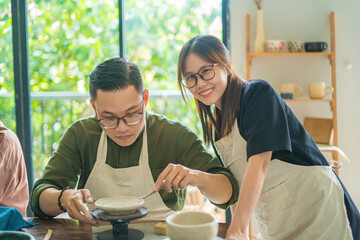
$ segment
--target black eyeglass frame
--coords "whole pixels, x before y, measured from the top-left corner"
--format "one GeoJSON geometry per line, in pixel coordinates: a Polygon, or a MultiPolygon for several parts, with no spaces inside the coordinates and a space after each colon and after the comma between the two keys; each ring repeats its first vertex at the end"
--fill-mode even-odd
{"type": "Polygon", "coordinates": [[[129,126],[133,126],[138,124],[142,122],[143,118],[144,110],[144,103],[142,100],[142,108],[141,112],[134,113],[128,114],[122,117],[111,117],[99,119],[97,119],[97,121],[102,128],[107,130],[110,129],[114,129],[118,127],[120,123],[120,120],[123,120],[124,123],[129,126]],[[101,121],[106,119],[110,119],[111,118],[116,118],[117,120],[117,124],[114,126],[104,126],[101,122],[101,121]],[[139,121],[132,123],[128,123],[125,118],[131,115],[140,115],[140,117],[139,121]]]}
{"type": "Polygon", "coordinates": [[[220,65],[217,63],[213,63],[215,64],[208,65],[201,68],[198,72],[193,74],[189,74],[185,76],[182,77],[181,82],[181,83],[185,88],[190,89],[196,86],[198,80],[196,76],[197,74],[201,79],[205,81],[209,81],[213,79],[216,75],[215,66],[220,65]],[[213,72],[214,70],[214,74],[211,78],[207,79],[204,79],[203,75],[199,73],[202,71],[206,68],[209,68],[207,67],[212,67],[213,72]],[[189,87],[186,84],[186,77],[190,76],[193,75],[195,80],[195,82],[193,86],[189,87]]]}

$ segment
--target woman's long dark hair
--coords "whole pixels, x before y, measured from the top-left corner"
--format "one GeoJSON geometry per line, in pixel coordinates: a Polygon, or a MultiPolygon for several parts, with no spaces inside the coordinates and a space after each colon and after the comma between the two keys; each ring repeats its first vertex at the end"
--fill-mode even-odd
{"type": "Polygon", "coordinates": [[[244,83],[233,71],[229,52],[223,43],[216,37],[209,35],[199,35],[192,38],[185,43],[180,53],[178,61],[178,67],[177,80],[184,100],[186,103],[185,89],[181,82],[184,72],[185,62],[188,55],[192,53],[198,56],[209,63],[217,63],[225,67],[228,73],[227,86],[221,100],[221,111],[215,107],[213,111],[211,106],[208,106],[195,98],[197,109],[203,129],[204,140],[207,145],[211,142],[211,129],[213,125],[217,135],[220,139],[230,133],[233,125],[238,115],[240,108],[240,102],[241,88],[244,83]]]}

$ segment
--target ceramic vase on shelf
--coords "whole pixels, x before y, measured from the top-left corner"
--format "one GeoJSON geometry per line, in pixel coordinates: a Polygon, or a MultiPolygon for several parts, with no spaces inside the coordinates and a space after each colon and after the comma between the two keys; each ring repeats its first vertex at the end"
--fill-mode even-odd
{"type": "Polygon", "coordinates": [[[261,9],[260,9],[258,10],[257,11],[257,17],[256,32],[254,44],[254,52],[256,53],[260,53],[265,52],[265,37],[263,23],[263,13],[261,9]]]}

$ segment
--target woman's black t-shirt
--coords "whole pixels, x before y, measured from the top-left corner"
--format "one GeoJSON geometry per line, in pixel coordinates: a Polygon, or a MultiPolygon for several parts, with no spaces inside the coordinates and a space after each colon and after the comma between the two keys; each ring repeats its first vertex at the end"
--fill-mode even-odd
{"type": "Polygon", "coordinates": [[[247,143],[247,159],[253,155],[268,151],[273,151],[272,159],[278,159],[293,164],[306,166],[319,165],[329,165],[327,161],[318,148],[315,143],[291,110],[274,89],[266,81],[257,79],[246,82],[243,87],[241,94],[240,111],[237,119],[240,133],[247,143]]]}

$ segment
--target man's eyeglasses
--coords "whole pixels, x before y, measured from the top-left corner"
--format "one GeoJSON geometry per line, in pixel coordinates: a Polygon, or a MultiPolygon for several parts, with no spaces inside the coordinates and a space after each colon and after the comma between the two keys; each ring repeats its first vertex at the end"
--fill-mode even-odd
{"type": "Polygon", "coordinates": [[[216,73],[215,72],[215,66],[219,64],[216,63],[211,65],[203,67],[198,73],[190,74],[184,76],[181,80],[182,85],[187,88],[192,88],[197,85],[197,80],[198,80],[196,75],[197,75],[203,80],[208,81],[214,78],[216,73]]]}
{"type": "Polygon", "coordinates": [[[141,112],[129,114],[119,118],[117,117],[112,117],[100,119],[97,120],[101,126],[105,129],[113,129],[117,127],[122,119],[123,121],[126,125],[131,126],[138,124],[142,121],[143,111],[144,107],[143,105],[141,112]]]}

